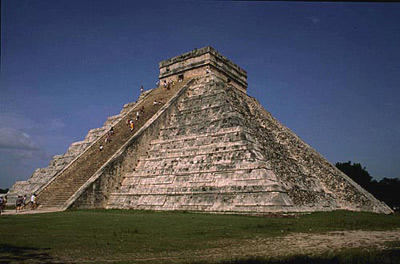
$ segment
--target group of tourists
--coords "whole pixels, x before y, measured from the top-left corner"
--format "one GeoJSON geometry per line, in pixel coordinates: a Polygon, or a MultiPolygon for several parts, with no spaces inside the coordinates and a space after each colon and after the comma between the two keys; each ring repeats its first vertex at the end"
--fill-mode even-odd
{"type": "MultiPolygon", "coordinates": [[[[105,142],[106,144],[111,142],[112,141],[111,139],[114,134],[114,127],[112,126],[107,133],[105,138],[105,142]]],[[[104,148],[105,147],[101,144],[100,143],[99,149],[101,152],[104,148]]]]}
{"type": "MultiPolygon", "coordinates": [[[[30,200],[28,200],[26,193],[24,196],[20,195],[18,195],[16,200],[15,203],[15,208],[16,212],[19,212],[28,207],[28,205],[30,205],[30,209],[33,210],[37,209],[37,197],[36,193],[33,193],[30,198],[30,200]]],[[[6,194],[3,198],[3,196],[0,196],[0,214],[3,212],[7,204],[8,199],[6,194]]]]}
{"type": "MultiPolygon", "coordinates": [[[[141,116],[145,111],[144,106],[140,106],[142,107],[137,111],[135,116],[127,119],[126,124],[132,133],[134,131],[135,127],[135,123],[139,120],[141,116]]],[[[114,129],[112,126],[110,130],[106,135],[105,140],[105,144],[110,143],[112,140],[112,136],[114,133],[114,129]]],[[[175,85],[175,81],[171,80],[167,82],[168,81],[164,80],[164,84],[163,86],[169,91],[170,87],[175,85]]],[[[153,106],[160,105],[163,103],[160,101],[154,100],[153,105],[153,106]]],[[[100,152],[104,149],[104,145],[100,143],[99,148],[100,152]]],[[[145,88],[141,84],[140,88],[140,92],[143,93],[145,88]]],[[[158,87],[160,83],[158,81],[157,83],[157,87],[158,87]]]]}
{"type": "Polygon", "coordinates": [[[128,126],[131,132],[133,132],[135,127],[135,122],[138,121],[139,121],[141,115],[144,114],[145,110],[144,111],[144,106],[143,106],[136,112],[135,119],[131,118],[128,118],[127,122],[127,126],[128,126]]]}
{"type": "Polygon", "coordinates": [[[171,80],[168,81],[168,83],[165,79],[163,82],[163,87],[167,90],[171,90],[169,89],[175,85],[175,81],[171,80]]]}
{"type": "Polygon", "coordinates": [[[24,209],[30,204],[30,206],[31,210],[35,210],[37,207],[36,193],[33,193],[30,198],[30,202],[26,200],[28,199],[26,194],[23,196],[19,195],[16,200],[16,212],[18,212],[24,209]]]}

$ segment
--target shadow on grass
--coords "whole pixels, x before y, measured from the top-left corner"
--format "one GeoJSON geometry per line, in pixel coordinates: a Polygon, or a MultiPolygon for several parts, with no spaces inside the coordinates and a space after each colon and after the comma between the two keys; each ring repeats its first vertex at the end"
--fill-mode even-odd
{"type": "Polygon", "coordinates": [[[50,250],[50,248],[23,247],[6,244],[0,244],[0,264],[7,263],[26,263],[30,262],[37,263],[53,263],[56,259],[51,256],[48,252],[45,252],[50,250]]]}
{"type": "Polygon", "coordinates": [[[308,256],[298,255],[284,258],[280,259],[269,259],[254,257],[225,261],[218,262],[218,264],[351,264],[355,263],[360,264],[396,264],[400,263],[400,249],[389,249],[391,250],[375,251],[370,252],[354,251],[342,252],[336,255],[324,256],[308,256]]]}

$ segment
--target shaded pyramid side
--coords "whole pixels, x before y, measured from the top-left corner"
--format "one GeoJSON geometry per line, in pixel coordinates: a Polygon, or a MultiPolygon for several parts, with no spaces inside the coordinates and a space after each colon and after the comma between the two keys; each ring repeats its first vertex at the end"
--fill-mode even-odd
{"type": "Polygon", "coordinates": [[[60,172],[69,165],[95,142],[105,134],[112,126],[118,122],[132,109],[146,97],[150,90],[141,94],[137,102],[128,103],[124,105],[122,109],[118,115],[108,117],[103,126],[99,128],[91,129],[85,137],[84,140],[72,143],[65,154],[58,155],[54,156],[47,167],[36,169],[29,179],[22,181],[18,181],[12,186],[7,194],[10,204],[14,204],[18,195],[27,195],[28,197],[32,194],[39,191],[60,172]]]}
{"type": "Polygon", "coordinates": [[[269,112],[265,110],[257,100],[247,95],[238,92],[228,88],[227,93],[232,103],[236,106],[242,117],[241,121],[243,126],[252,128],[252,138],[259,144],[265,159],[269,161],[272,169],[284,185],[288,192],[289,196],[293,202],[295,211],[333,210],[338,209],[360,211],[367,211],[381,213],[391,213],[392,211],[387,205],[377,199],[372,195],[331,164],[320,154],[299,138],[296,134],[276,120],[269,112]]]}
{"type": "Polygon", "coordinates": [[[170,109],[171,113],[165,121],[156,138],[152,139],[145,154],[139,160],[137,166],[123,170],[121,185],[108,196],[107,208],[123,208],[161,210],[194,210],[224,212],[239,212],[314,211],[344,209],[389,213],[390,209],[356,184],[329,163],[324,158],[271,116],[258,102],[239,90],[231,87],[223,80],[213,74],[209,74],[190,87],[170,109]]]}

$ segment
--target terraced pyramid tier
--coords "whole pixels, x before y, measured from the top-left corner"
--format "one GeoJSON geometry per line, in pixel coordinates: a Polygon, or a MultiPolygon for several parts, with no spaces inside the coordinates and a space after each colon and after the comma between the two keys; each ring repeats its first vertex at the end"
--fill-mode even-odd
{"type": "Polygon", "coordinates": [[[120,186],[112,192],[107,203],[107,208],[122,208],[156,210],[193,210],[217,212],[299,212],[344,209],[390,213],[390,208],[377,200],[329,163],[319,154],[301,140],[291,131],[282,125],[275,119],[253,99],[240,90],[231,87],[222,79],[215,75],[211,74],[189,87],[171,108],[171,113],[160,128],[157,137],[151,140],[148,150],[133,169],[125,172],[120,186]]]}

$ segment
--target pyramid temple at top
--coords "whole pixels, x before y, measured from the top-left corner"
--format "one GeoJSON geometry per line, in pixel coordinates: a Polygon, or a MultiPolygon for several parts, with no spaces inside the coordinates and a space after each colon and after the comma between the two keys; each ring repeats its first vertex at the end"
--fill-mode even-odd
{"type": "Polygon", "coordinates": [[[204,47],[160,62],[159,86],[141,94],[137,102],[126,104],[119,114],[108,118],[103,127],[90,130],[84,140],[72,144],[65,154],[55,156],[47,168],[37,169],[29,180],[15,183],[8,194],[11,201],[18,195],[36,193],[40,209],[53,208],[61,210],[69,208],[112,208],[158,210],[185,210],[211,212],[250,213],[327,211],[339,209],[383,213],[393,212],[388,206],[378,200],[331,164],[290,130],[279,122],[253,98],[247,95],[247,73],[211,47],[204,47]],[[126,121],[134,118],[134,130],[130,131],[126,121]],[[114,129],[110,142],[105,142],[110,127],[114,129]],[[139,111],[139,120],[135,118],[139,111]]]}

